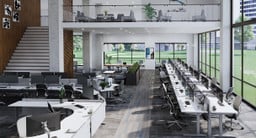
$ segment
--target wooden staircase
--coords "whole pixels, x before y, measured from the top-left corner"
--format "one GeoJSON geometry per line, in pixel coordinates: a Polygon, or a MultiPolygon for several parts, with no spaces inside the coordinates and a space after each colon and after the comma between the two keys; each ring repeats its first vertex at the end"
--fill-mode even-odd
{"type": "Polygon", "coordinates": [[[5,72],[45,72],[49,71],[49,32],[48,27],[28,27],[15,50],[7,66],[6,67],[5,72]]]}

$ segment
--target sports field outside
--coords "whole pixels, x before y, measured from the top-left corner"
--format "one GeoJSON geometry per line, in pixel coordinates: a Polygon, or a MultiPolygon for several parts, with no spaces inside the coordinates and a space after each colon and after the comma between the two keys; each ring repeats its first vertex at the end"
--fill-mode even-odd
{"type": "MultiPolygon", "coordinates": [[[[243,56],[244,61],[243,66],[244,64],[243,73],[243,80],[255,86],[256,86],[256,61],[255,63],[256,55],[256,51],[254,50],[244,50],[244,54],[243,52],[244,58],[243,56]]],[[[243,95],[246,100],[255,106],[256,106],[256,87],[253,87],[249,85],[246,83],[244,83],[243,86],[243,95]]],[[[233,69],[235,77],[240,78],[241,78],[241,69],[242,71],[241,62],[242,56],[241,54],[241,50],[234,50],[234,66],[233,64],[234,69],[233,69]]],[[[234,89],[237,94],[241,95],[241,81],[237,80],[235,80],[234,83],[234,89]]]]}
{"type": "MultiPolygon", "coordinates": [[[[256,58],[256,51],[254,50],[244,50],[244,68],[243,79],[244,81],[256,86],[256,62],[254,61],[256,58]]],[[[256,87],[253,87],[247,84],[248,83],[243,83],[243,98],[247,101],[255,106],[256,106],[256,87]]],[[[237,78],[241,79],[241,74],[242,66],[241,61],[242,57],[241,50],[234,50],[233,55],[234,53],[233,60],[234,61],[233,68],[233,76],[237,77],[237,78]]],[[[218,50],[217,49],[216,54],[212,53],[210,58],[211,60],[211,75],[209,72],[210,68],[204,64],[203,65],[202,71],[204,71],[205,73],[205,67],[207,67],[206,71],[207,71],[206,74],[212,77],[214,77],[214,75],[215,69],[214,69],[215,57],[216,55],[216,68],[219,69],[220,69],[220,51],[218,50]]],[[[234,91],[236,94],[241,95],[242,87],[242,82],[236,79],[233,79],[233,83],[234,91]]],[[[220,73],[217,69],[216,72],[216,78],[220,83],[220,73]]],[[[207,63],[209,66],[209,59],[207,56],[207,63]]]]}

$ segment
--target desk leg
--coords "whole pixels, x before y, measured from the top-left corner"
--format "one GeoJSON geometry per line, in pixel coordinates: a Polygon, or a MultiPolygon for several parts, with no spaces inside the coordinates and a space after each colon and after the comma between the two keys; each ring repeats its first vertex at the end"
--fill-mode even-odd
{"type": "Polygon", "coordinates": [[[219,116],[219,132],[220,134],[218,135],[222,136],[223,130],[222,120],[223,116],[221,113],[219,116]]]}
{"type": "Polygon", "coordinates": [[[208,116],[208,135],[210,138],[211,134],[211,130],[212,132],[211,127],[211,117],[209,113],[208,116]]]}
{"type": "Polygon", "coordinates": [[[198,136],[200,133],[200,114],[198,114],[196,115],[197,121],[197,131],[196,129],[198,136]]]}

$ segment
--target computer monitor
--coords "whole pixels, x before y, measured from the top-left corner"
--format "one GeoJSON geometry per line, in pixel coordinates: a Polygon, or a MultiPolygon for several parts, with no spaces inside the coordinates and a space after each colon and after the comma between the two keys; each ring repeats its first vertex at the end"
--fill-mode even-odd
{"type": "Polygon", "coordinates": [[[219,101],[218,102],[221,106],[223,102],[223,95],[224,97],[223,92],[223,91],[217,84],[211,83],[211,88],[213,92],[213,94],[217,97],[219,101]]]}
{"type": "Polygon", "coordinates": [[[50,131],[55,131],[60,129],[60,114],[59,112],[55,112],[53,113],[49,113],[37,115],[34,115],[30,117],[27,117],[26,122],[26,129],[27,135],[28,137],[40,135],[45,133],[45,130],[43,126],[42,122],[47,122],[47,127],[49,130],[50,131]]]}
{"type": "Polygon", "coordinates": [[[207,77],[203,75],[201,75],[201,81],[203,85],[207,88],[209,88],[209,81],[207,77]]]}
{"type": "Polygon", "coordinates": [[[194,73],[194,69],[190,66],[189,67],[190,74],[191,72],[193,74],[194,73]]]}
{"type": "Polygon", "coordinates": [[[192,84],[188,84],[187,86],[187,90],[189,94],[190,99],[193,101],[194,101],[195,93],[194,89],[194,85],[192,84]]]}
{"type": "Polygon", "coordinates": [[[41,76],[36,76],[38,75],[34,76],[31,76],[31,84],[36,84],[40,83],[43,84],[44,82],[44,77],[40,75],[41,76]]]}
{"type": "Polygon", "coordinates": [[[6,75],[5,78],[5,83],[18,83],[18,76],[16,75],[6,75]]]}
{"type": "Polygon", "coordinates": [[[200,73],[196,70],[194,70],[193,73],[195,77],[199,80],[200,73]]]}
{"type": "Polygon", "coordinates": [[[60,77],[56,75],[46,75],[45,78],[45,83],[48,84],[59,84],[59,81],[60,77]]]}
{"type": "Polygon", "coordinates": [[[81,75],[76,76],[77,80],[77,84],[87,84],[87,78],[81,74],[81,75]]]}

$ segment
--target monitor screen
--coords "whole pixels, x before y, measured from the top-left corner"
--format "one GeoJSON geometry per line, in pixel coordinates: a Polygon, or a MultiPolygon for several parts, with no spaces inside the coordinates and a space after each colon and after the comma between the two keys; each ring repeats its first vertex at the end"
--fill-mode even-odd
{"type": "Polygon", "coordinates": [[[214,95],[218,98],[221,103],[223,102],[223,91],[222,90],[217,84],[211,83],[211,88],[212,90],[214,95]]]}
{"type": "Polygon", "coordinates": [[[55,75],[46,75],[45,78],[45,83],[48,84],[59,84],[59,76],[55,75]]]}
{"type": "Polygon", "coordinates": [[[16,75],[9,75],[5,76],[5,83],[18,83],[18,76],[16,75]]]}
{"type": "Polygon", "coordinates": [[[207,77],[203,75],[201,75],[201,81],[203,85],[207,88],[209,88],[209,81],[207,77]]]}
{"type": "Polygon", "coordinates": [[[31,84],[35,84],[39,83],[43,84],[44,82],[44,77],[42,76],[31,76],[31,84]]]}
{"type": "Polygon", "coordinates": [[[27,117],[26,122],[26,127],[27,135],[28,137],[40,135],[44,133],[45,132],[44,128],[42,124],[42,122],[47,122],[47,126],[50,131],[60,130],[60,114],[59,112],[55,112],[53,113],[49,113],[37,115],[34,115],[30,117],[27,117]]]}

